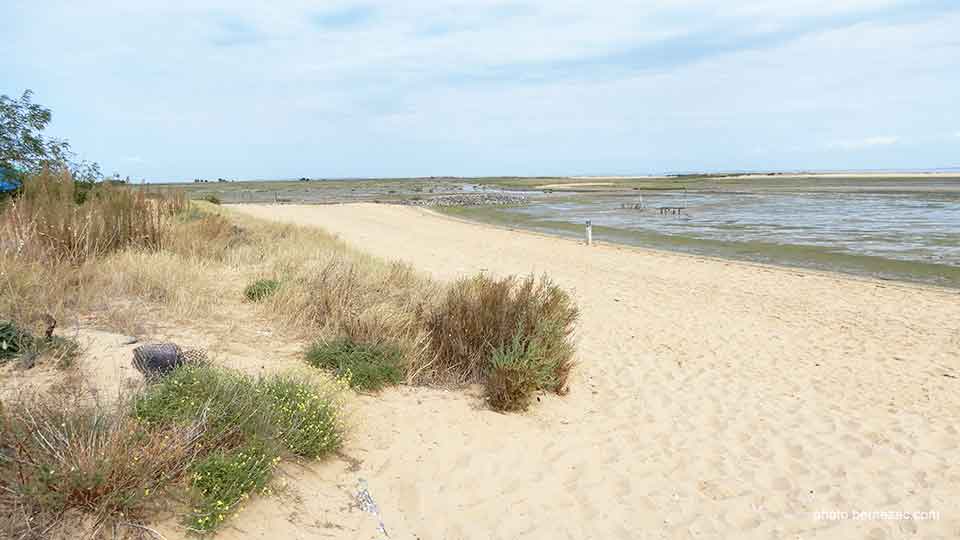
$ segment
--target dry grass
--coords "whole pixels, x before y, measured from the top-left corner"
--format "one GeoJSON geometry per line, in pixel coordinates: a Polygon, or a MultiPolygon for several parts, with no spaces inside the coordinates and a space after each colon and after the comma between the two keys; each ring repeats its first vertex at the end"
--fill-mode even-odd
{"type": "Polygon", "coordinates": [[[147,198],[147,191],[125,189],[106,184],[98,186],[87,194],[84,204],[77,204],[76,185],[71,176],[64,172],[45,171],[28,178],[24,184],[22,195],[10,203],[3,213],[4,251],[12,251],[18,256],[53,264],[80,264],[87,260],[130,247],[157,249],[162,247],[167,219],[186,208],[187,202],[182,196],[147,198]]]}
{"type": "Polygon", "coordinates": [[[82,401],[65,401],[51,395],[34,394],[21,396],[16,401],[4,403],[2,414],[3,429],[0,433],[0,515],[0,532],[10,539],[39,539],[59,536],[96,537],[121,521],[134,521],[145,517],[158,503],[168,485],[182,476],[196,456],[199,449],[195,444],[203,430],[199,423],[161,430],[149,430],[119,408],[102,406],[82,401]],[[77,534],[74,528],[79,520],[84,523],[84,534],[77,534]]]}
{"type": "Polygon", "coordinates": [[[448,288],[441,302],[430,314],[425,324],[434,356],[433,363],[427,368],[420,370],[420,380],[427,382],[477,383],[485,381],[493,353],[517,341],[524,351],[537,349],[537,361],[550,377],[541,377],[537,388],[563,394],[573,361],[573,349],[570,338],[579,313],[568,294],[544,276],[538,280],[531,276],[524,279],[509,277],[498,279],[481,275],[458,281],[448,288]]]}
{"type": "Polygon", "coordinates": [[[101,262],[110,255],[131,250],[153,252],[162,249],[169,236],[170,226],[174,216],[184,211],[188,202],[176,193],[159,197],[142,189],[130,189],[104,184],[90,190],[82,204],[77,204],[77,187],[68,173],[47,171],[31,176],[25,181],[22,196],[6,203],[0,210],[0,315],[28,325],[47,313],[59,320],[67,319],[89,305],[101,291],[90,292],[90,276],[102,275],[101,262]]]}
{"type": "MultiPolygon", "coordinates": [[[[384,262],[352,249],[335,237],[317,229],[246,220],[240,226],[228,210],[208,203],[185,204],[180,196],[148,197],[147,192],[109,186],[96,187],[79,206],[69,178],[45,173],[31,180],[24,196],[0,209],[0,317],[28,327],[47,314],[66,322],[94,313],[99,323],[125,330],[144,318],[203,324],[213,315],[254,308],[273,329],[288,337],[350,347],[317,347],[314,362],[344,373],[369,368],[370,380],[431,385],[485,384],[491,406],[505,410],[524,409],[535,391],[564,393],[573,360],[571,335],[578,312],[567,294],[547,279],[475,277],[444,285],[419,274],[406,264],[384,262]],[[242,303],[244,286],[267,275],[282,285],[255,303],[242,303]],[[370,351],[390,351],[390,373],[386,377],[370,351]]],[[[285,453],[313,459],[339,446],[343,434],[332,395],[301,377],[260,380],[206,367],[183,371],[134,398],[133,410],[123,401],[106,408],[87,402],[71,404],[46,395],[4,403],[0,413],[0,531],[11,538],[44,538],[79,514],[93,533],[148,516],[163,493],[184,488],[194,499],[187,526],[200,532],[212,530],[269,477],[273,460],[285,453]]]]}

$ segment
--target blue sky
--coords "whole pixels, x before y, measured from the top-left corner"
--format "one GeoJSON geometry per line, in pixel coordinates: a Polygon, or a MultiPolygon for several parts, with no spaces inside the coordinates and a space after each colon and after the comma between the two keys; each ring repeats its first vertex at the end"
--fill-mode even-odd
{"type": "Polygon", "coordinates": [[[84,158],[100,162],[106,172],[160,181],[206,177],[254,178],[468,175],[601,175],[706,170],[942,168],[960,166],[960,2],[953,0],[808,0],[496,1],[426,0],[352,2],[207,0],[154,2],[73,2],[4,0],[0,5],[0,93],[14,96],[31,87],[37,101],[54,109],[51,134],[69,139],[84,158]]]}

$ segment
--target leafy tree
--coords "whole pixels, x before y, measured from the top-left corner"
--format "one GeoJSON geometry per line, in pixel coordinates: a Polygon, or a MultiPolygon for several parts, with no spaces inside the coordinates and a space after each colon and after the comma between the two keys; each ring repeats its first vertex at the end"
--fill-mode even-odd
{"type": "Polygon", "coordinates": [[[24,171],[33,171],[44,167],[64,168],[70,171],[78,181],[93,183],[101,177],[98,164],[84,161],[77,162],[73,161],[74,154],[66,140],[45,137],[42,133],[53,116],[49,109],[32,102],[33,91],[27,89],[18,100],[5,95],[0,95],[0,168],[24,171]]]}

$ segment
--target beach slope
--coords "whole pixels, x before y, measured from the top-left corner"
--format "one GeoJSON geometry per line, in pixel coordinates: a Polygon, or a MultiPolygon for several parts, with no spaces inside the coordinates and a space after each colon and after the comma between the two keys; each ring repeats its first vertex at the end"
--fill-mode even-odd
{"type": "MultiPolygon", "coordinates": [[[[422,209],[369,204],[329,206],[262,205],[234,207],[236,211],[263,218],[322,227],[372,255],[402,260],[445,281],[482,271],[497,275],[546,273],[573,294],[583,311],[577,338],[579,365],[567,397],[545,397],[524,415],[500,415],[486,409],[475,394],[404,388],[365,400],[349,451],[360,463],[337,479],[366,478],[393,538],[804,538],[958,538],[960,531],[960,295],[957,291],[606,245],[586,246],[575,241],[457,221],[422,209]],[[936,512],[908,520],[877,514],[855,519],[857,512],[936,512]]],[[[258,504],[223,537],[376,538],[376,522],[359,519],[348,500],[313,501],[309,473],[294,474],[292,507],[258,504]]]]}

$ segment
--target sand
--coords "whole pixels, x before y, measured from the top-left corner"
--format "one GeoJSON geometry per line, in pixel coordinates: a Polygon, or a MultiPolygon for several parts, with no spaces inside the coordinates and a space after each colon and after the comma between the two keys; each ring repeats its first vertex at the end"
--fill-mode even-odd
{"type": "Polygon", "coordinates": [[[259,498],[222,538],[377,538],[376,519],[350,506],[358,478],[367,480],[391,538],[598,538],[959,538],[960,534],[960,296],[956,291],[608,245],[586,246],[579,242],[458,221],[422,209],[368,204],[330,206],[242,206],[236,210],[258,217],[323,227],[376,256],[407,261],[445,281],[481,271],[497,274],[547,273],[573,293],[583,312],[578,334],[578,368],[568,397],[545,396],[526,414],[502,415],[485,409],[476,389],[463,392],[404,387],[362,400],[354,433],[345,451],[356,462],[337,461],[287,469],[288,494],[280,502],[259,498]],[[854,513],[880,511],[937,512],[925,521],[854,513]]]}
{"type": "MultiPolygon", "coordinates": [[[[454,391],[403,387],[353,400],[350,438],[340,455],[321,463],[285,463],[271,496],[257,496],[217,535],[217,539],[381,539],[376,518],[356,507],[357,481],[365,479],[392,539],[837,538],[960,539],[960,292],[601,244],[589,247],[575,241],[463,222],[417,208],[360,204],[331,206],[240,206],[233,209],[259,217],[324,227],[359,248],[386,258],[404,260],[442,280],[483,271],[498,275],[546,272],[574,295],[584,314],[577,334],[579,364],[568,396],[544,396],[525,414],[497,414],[484,405],[477,387],[454,391]],[[936,512],[927,520],[896,520],[853,512],[936,512]]],[[[144,333],[209,349],[215,361],[255,373],[299,367],[302,345],[263,329],[256,312],[238,300],[225,307],[223,320],[200,329],[169,327],[150,329],[144,333]]],[[[89,353],[82,366],[103,395],[113,395],[139,379],[129,364],[131,346],[114,334],[81,329],[79,337],[89,353]]],[[[155,527],[169,540],[187,537],[173,515],[155,527]]],[[[34,381],[54,381],[56,372],[28,372],[34,381]]],[[[24,381],[13,375],[7,389],[24,381]]]]}

